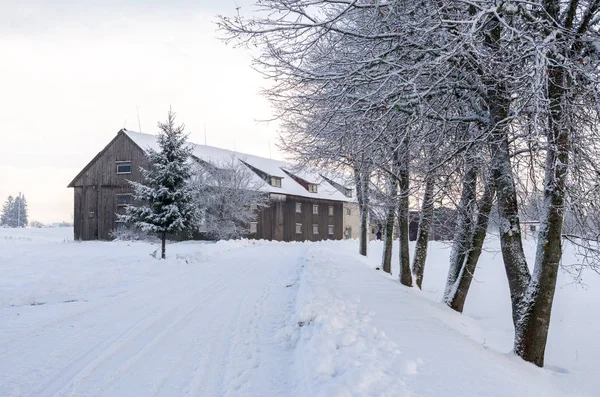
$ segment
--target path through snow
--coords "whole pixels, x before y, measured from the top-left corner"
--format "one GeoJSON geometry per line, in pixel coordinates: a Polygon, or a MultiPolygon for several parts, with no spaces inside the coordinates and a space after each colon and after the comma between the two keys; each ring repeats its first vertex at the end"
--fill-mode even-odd
{"type": "Polygon", "coordinates": [[[155,396],[208,396],[261,395],[266,396],[293,395],[302,373],[289,372],[292,367],[292,351],[278,340],[277,334],[293,314],[297,288],[290,287],[298,277],[298,260],[304,257],[305,245],[287,248],[283,256],[279,250],[256,247],[235,251],[209,263],[180,269],[175,273],[142,285],[127,293],[94,301],[38,306],[11,307],[4,309],[2,337],[0,344],[0,395],[5,396],[155,396]],[[34,311],[51,310],[54,315],[49,317],[35,315],[34,311]]]}

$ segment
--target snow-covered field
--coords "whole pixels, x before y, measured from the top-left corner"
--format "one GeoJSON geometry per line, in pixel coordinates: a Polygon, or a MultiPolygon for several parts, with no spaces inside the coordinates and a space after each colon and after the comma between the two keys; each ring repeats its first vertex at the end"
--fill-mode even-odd
{"type": "MultiPolygon", "coordinates": [[[[571,283],[569,276],[561,275],[554,307],[546,366],[543,370],[511,356],[512,334],[508,290],[497,245],[491,240],[481,260],[463,316],[439,304],[446,275],[448,248],[442,243],[431,244],[423,291],[401,287],[395,279],[373,269],[379,262],[381,242],[371,242],[369,259],[356,255],[356,242],[282,243],[241,241],[213,243],[188,242],[168,245],[166,262],[151,257],[158,246],[143,242],[73,242],[71,228],[0,230],[0,396],[461,396],[600,396],[600,275],[584,274],[585,288],[571,283]]],[[[527,244],[528,253],[533,254],[532,243],[527,244]]],[[[567,251],[567,262],[574,260],[567,251]]]]}

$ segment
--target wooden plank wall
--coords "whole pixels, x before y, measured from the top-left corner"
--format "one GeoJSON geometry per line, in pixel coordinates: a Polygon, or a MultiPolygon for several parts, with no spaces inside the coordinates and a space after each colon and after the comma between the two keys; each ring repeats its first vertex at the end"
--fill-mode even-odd
{"type": "Polygon", "coordinates": [[[145,154],[139,147],[124,134],[120,133],[114,141],[106,149],[73,184],[75,188],[74,207],[74,239],[89,240],[97,239],[106,240],[110,239],[110,232],[116,227],[116,195],[120,193],[127,193],[132,192],[127,180],[141,181],[142,177],[139,167],[147,168],[148,164],[145,154]],[[131,174],[116,174],[116,161],[131,161],[132,169],[131,174]]]}
{"type": "Polygon", "coordinates": [[[272,201],[270,207],[259,212],[257,222],[257,232],[254,237],[260,239],[287,241],[314,241],[343,238],[343,203],[339,202],[292,196],[287,196],[285,201],[272,201]],[[302,223],[302,233],[296,233],[296,223],[302,223]],[[334,225],[334,235],[328,235],[328,225],[334,225]],[[296,203],[301,203],[302,213],[296,213],[296,203]],[[313,204],[319,206],[319,214],[313,214],[313,204]],[[313,224],[318,224],[318,234],[313,234],[313,224]],[[329,206],[333,206],[334,210],[333,216],[329,216],[329,206]]]}
{"type": "Polygon", "coordinates": [[[148,168],[148,163],[144,151],[139,148],[127,135],[121,132],[113,142],[109,145],[101,156],[74,182],[74,186],[127,186],[127,180],[141,181],[141,175],[138,167],[148,168]],[[131,174],[118,175],[116,172],[116,161],[132,161],[132,170],[131,174]]]}
{"type": "Polygon", "coordinates": [[[83,195],[83,187],[75,187],[74,190],[74,240],[80,240],[84,238],[82,238],[83,226],[83,208],[84,204],[83,195]]]}

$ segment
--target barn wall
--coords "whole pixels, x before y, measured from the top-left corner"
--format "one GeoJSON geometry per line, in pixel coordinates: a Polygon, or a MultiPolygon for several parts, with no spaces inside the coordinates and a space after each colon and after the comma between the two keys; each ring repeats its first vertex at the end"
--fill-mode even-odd
{"type": "Polygon", "coordinates": [[[83,187],[75,187],[74,190],[74,240],[82,240],[83,224],[83,217],[84,215],[83,210],[84,206],[83,193],[83,187]]]}
{"type": "Polygon", "coordinates": [[[147,168],[148,164],[145,153],[128,137],[123,133],[119,133],[99,157],[73,182],[73,186],[128,186],[127,180],[141,181],[142,177],[139,167],[147,168]],[[116,161],[131,161],[132,169],[131,174],[117,174],[116,169],[117,165],[116,161]]]}
{"type": "Polygon", "coordinates": [[[133,141],[123,133],[119,133],[115,139],[99,155],[72,184],[74,188],[74,238],[80,240],[110,240],[110,233],[116,226],[116,214],[117,210],[116,195],[120,193],[133,193],[127,180],[141,181],[142,177],[139,167],[147,168],[148,164],[145,154],[133,141]],[[131,161],[132,169],[131,174],[117,174],[117,161],[131,161]]]}
{"type": "Polygon", "coordinates": [[[292,196],[286,196],[285,198],[271,200],[270,206],[259,212],[257,222],[257,232],[254,238],[284,241],[315,241],[331,239],[343,239],[343,203],[339,202],[292,196]],[[296,213],[296,203],[302,203],[302,213],[296,213]],[[296,233],[296,223],[302,223],[302,233],[296,233]],[[334,235],[328,235],[328,225],[334,225],[334,235]],[[319,224],[318,234],[313,234],[313,224],[319,224]],[[313,214],[313,204],[319,206],[319,214],[313,214]],[[329,206],[333,206],[334,210],[333,216],[329,216],[329,206]]]}

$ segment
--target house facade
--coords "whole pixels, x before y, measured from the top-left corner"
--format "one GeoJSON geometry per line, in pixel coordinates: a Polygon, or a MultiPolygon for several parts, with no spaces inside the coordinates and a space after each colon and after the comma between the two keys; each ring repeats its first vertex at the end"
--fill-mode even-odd
{"type": "MultiPolygon", "coordinates": [[[[359,216],[352,189],[321,175],[313,170],[300,170],[285,162],[248,155],[204,145],[190,144],[196,161],[212,163],[233,158],[246,165],[264,193],[269,196],[270,206],[259,210],[256,221],[249,224],[250,238],[284,241],[314,241],[330,239],[356,238],[358,234],[359,216]]],[[[74,236],[76,240],[111,240],[111,232],[119,226],[117,214],[124,213],[126,205],[133,203],[133,191],[128,181],[142,182],[140,167],[149,168],[145,152],[149,149],[158,149],[155,135],[139,133],[122,129],[116,136],[73,180],[68,186],[74,189],[74,236]]]]}

